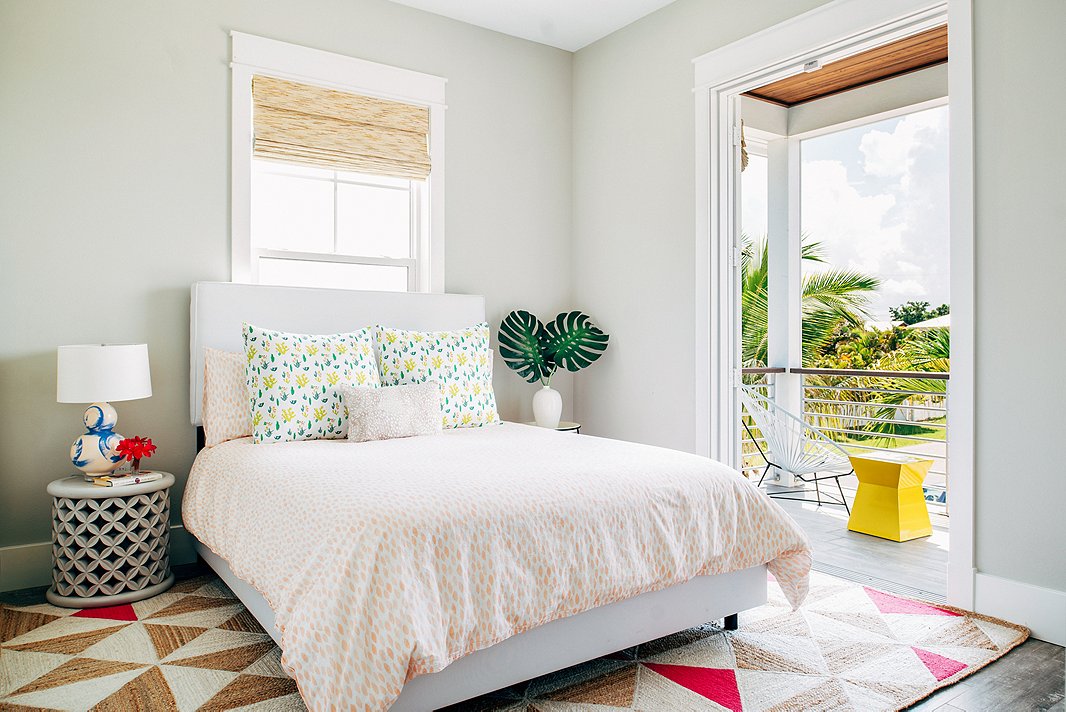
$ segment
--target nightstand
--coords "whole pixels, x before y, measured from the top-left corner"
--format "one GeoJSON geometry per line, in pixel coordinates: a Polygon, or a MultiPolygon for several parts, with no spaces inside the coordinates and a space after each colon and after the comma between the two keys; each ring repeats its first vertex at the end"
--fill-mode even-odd
{"type": "MultiPolygon", "coordinates": [[[[560,432],[573,432],[579,434],[582,426],[580,423],[565,421],[561,421],[557,427],[553,429],[560,432]]],[[[535,421],[525,422],[526,425],[537,426],[535,421]]]]}
{"type": "Polygon", "coordinates": [[[119,487],[101,487],[85,481],[81,474],[58,479],[46,486],[53,499],[53,583],[45,596],[54,605],[75,608],[91,608],[124,604],[148,598],[168,589],[174,582],[169,560],[170,513],[169,490],[176,480],[168,472],[158,481],[119,487]]]}

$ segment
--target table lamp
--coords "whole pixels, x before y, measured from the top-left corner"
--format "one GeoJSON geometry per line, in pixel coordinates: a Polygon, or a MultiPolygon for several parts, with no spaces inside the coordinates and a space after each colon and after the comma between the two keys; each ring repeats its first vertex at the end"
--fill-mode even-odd
{"type": "Polygon", "coordinates": [[[107,474],[116,469],[123,460],[116,450],[123,436],[113,432],[117,421],[117,411],[108,401],[132,400],[150,397],[152,393],[147,344],[90,344],[59,346],[57,350],[57,403],[92,403],[85,411],[83,420],[88,431],[73,442],[70,452],[73,465],[88,475],[107,474]]]}

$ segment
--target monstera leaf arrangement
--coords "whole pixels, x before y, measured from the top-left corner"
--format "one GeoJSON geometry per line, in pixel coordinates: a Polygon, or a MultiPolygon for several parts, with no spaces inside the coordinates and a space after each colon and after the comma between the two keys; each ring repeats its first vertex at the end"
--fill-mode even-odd
{"type": "Polygon", "coordinates": [[[500,352],[506,364],[529,383],[540,382],[547,387],[559,365],[574,373],[587,367],[601,356],[608,346],[609,337],[592,322],[590,317],[579,311],[560,313],[554,320],[544,324],[535,315],[523,310],[516,310],[509,313],[502,322],[498,334],[500,352]]]}

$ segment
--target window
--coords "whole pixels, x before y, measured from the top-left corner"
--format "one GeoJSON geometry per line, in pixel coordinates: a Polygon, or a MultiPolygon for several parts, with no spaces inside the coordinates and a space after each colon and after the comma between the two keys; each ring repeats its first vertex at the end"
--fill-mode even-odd
{"type": "Polygon", "coordinates": [[[824,261],[803,260],[803,277],[840,270],[878,280],[879,288],[861,293],[869,326],[884,330],[893,324],[891,309],[913,301],[928,301],[933,308],[950,302],[949,248],[948,109],[947,104],[841,129],[833,127],[801,141],[801,231],[810,245],[817,244],[824,261]]]}
{"type": "Polygon", "coordinates": [[[392,291],[443,291],[443,79],[233,32],[233,281],[269,284],[392,291]]]}
{"type": "Polygon", "coordinates": [[[251,210],[252,259],[260,283],[294,286],[312,286],[393,291],[419,290],[418,257],[423,240],[425,181],[302,166],[252,159],[251,210]]]}
{"type": "Polygon", "coordinates": [[[765,241],[768,230],[768,161],[766,156],[749,152],[748,164],[741,176],[741,230],[746,239],[754,242],[765,241]]]}
{"type": "Polygon", "coordinates": [[[765,241],[768,231],[769,176],[768,171],[768,142],[778,137],[765,131],[745,126],[743,130],[744,145],[748,164],[742,169],[740,185],[741,204],[740,229],[745,241],[755,244],[765,241]]]}

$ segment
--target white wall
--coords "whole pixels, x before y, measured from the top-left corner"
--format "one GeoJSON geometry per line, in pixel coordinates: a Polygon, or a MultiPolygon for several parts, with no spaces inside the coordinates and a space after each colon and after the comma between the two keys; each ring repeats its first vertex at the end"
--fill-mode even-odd
{"type": "MultiPolygon", "coordinates": [[[[995,590],[1029,591],[1027,600],[1061,602],[1066,594],[1066,471],[1059,445],[1066,389],[1055,371],[1057,357],[1066,351],[1066,332],[1060,327],[1066,296],[1060,272],[1066,261],[1066,198],[1066,135],[1057,124],[1066,112],[1066,86],[1054,73],[1066,63],[1066,46],[1059,31],[1066,25],[1066,3],[1042,0],[1023,5],[976,0],[977,368],[976,539],[978,569],[992,579],[1009,581],[995,590]]],[[[693,371],[694,115],[691,59],[820,3],[768,2],[741,4],[703,0],[681,0],[576,53],[574,61],[574,302],[597,315],[614,340],[604,362],[577,379],[577,415],[589,432],[684,449],[693,448],[693,371]]]]}
{"type": "MultiPolygon", "coordinates": [[[[0,431],[0,548],[49,541],[50,505],[44,485],[72,469],[65,453],[79,429],[82,406],[55,404],[55,346],[96,341],[148,341],[155,393],[151,399],[118,404],[121,433],[150,435],[160,448],[151,465],[177,474],[173,520],[179,522],[182,484],[193,457],[194,439],[188,420],[188,298],[192,281],[229,279],[229,29],[233,29],[447,77],[447,290],[485,294],[493,327],[508,309],[521,306],[548,317],[570,306],[571,54],[379,0],[182,0],[100,0],[96,2],[5,0],[0,6],[0,299],[5,306],[0,322],[0,407],[7,417],[0,431]]],[[[0,590],[43,583],[50,564],[47,544],[0,551],[0,590]]],[[[501,414],[509,418],[531,418],[529,402],[534,389],[499,363],[496,382],[501,414]]],[[[556,379],[567,403],[571,401],[568,377],[556,379]]]]}
{"type": "Polygon", "coordinates": [[[575,379],[577,415],[587,432],[688,450],[694,448],[694,334],[695,141],[692,58],[819,5],[818,0],[781,0],[742,4],[719,0],[680,0],[577,52],[574,58],[574,303],[591,314],[612,337],[612,345],[601,361],[575,379]]]}
{"type": "MultiPolygon", "coordinates": [[[[975,1],[976,240],[976,378],[977,425],[976,548],[979,571],[1066,593],[1066,463],[1062,449],[1066,384],[1058,372],[1060,358],[1066,351],[1066,332],[1063,328],[1066,294],[1062,273],[1066,260],[1066,136],[1060,122],[1066,114],[1066,84],[1059,73],[1066,64],[1066,44],[1061,33],[1066,24],[1066,4],[1060,0],[1032,0],[1023,6],[990,0],[975,1]]],[[[1065,605],[1059,614],[1066,630],[1065,605]]]]}

